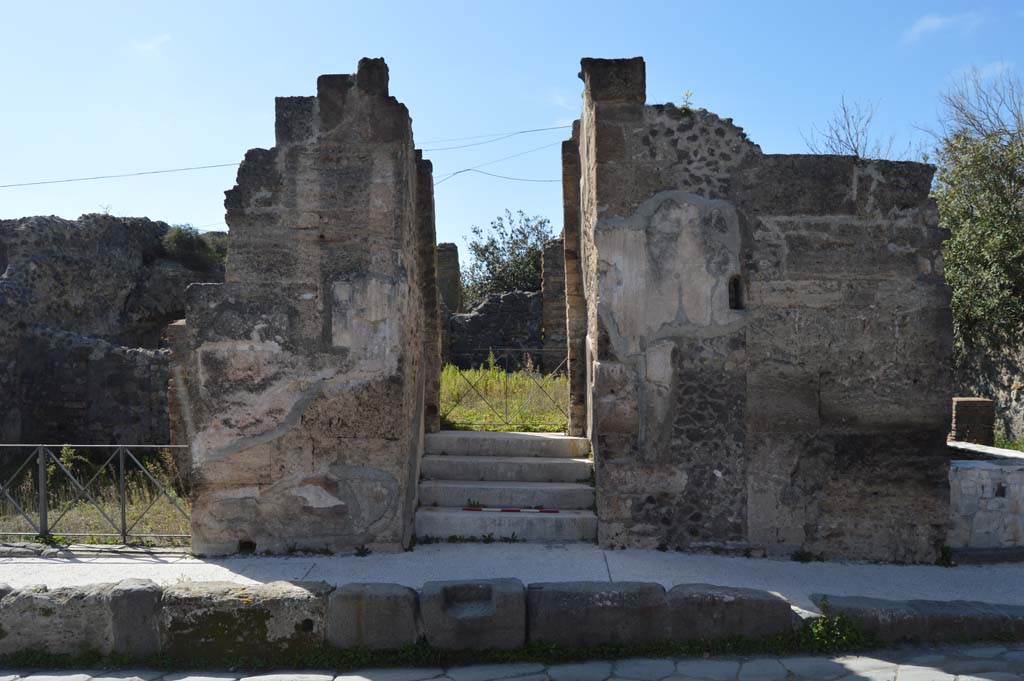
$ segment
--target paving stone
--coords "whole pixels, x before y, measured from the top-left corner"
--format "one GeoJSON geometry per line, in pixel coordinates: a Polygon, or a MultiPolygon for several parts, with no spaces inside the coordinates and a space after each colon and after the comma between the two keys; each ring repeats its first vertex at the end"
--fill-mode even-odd
{"type": "Polygon", "coordinates": [[[788,675],[787,671],[777,659],[756,659],[743,664],[738,675],[738,681],[775,681],[785,679],[788,675]]]}
{"type": "Polygon", "coordinates": [[[890,670],[872,670],[860,672],[847,676],[841,677],[840,681],[896,681],[897,670],[894,668],[890,670]]]}
{"type": "Polygon", "coordinates": [[[426,679],[448,678],[442,676],[443,670],[439,668],[392,668],[388,669],[366,669],[337,677],[336,681],[422,681],[426,679]]]}
{"type": "Polygon", "coordinates": [[[848,674],[848,670],[841,664],[831,659],[822,657],[799,657],[795,658],[784,658],[779,661],[787,669],[797,675],[812,678],[816,681],[835,679],[848,674]]]}
{"type": "Polygon", "coordinates": [[[96,674],[101,673],[97,671],[90,672],[60,671],[55,672],[43,672],[32,674],[27,677],[35,681],[89,681],[96,674]]]}
{"type": "Polygon", "coordinates": [[[864,672],[880,671],[885,672],[895,672],[898,666],[897,662],[870,657],[862,656],[844,656],[834,660],[843,667],[848,674],[856,674],[864,672]]]}
{"type": "Polygon", "coordinates": [[[500,679],[506,679],[514,677],[520,677],[545,671],[542,664],[519,663],[517,664],[507,664],[479,665],[451,668],[447,670],[447,675],[454,681],[494,681],[500,679]]]}
{"type": "Polygon", "coordinates": [[[983,673],[975,675],[961,675],[957,677],[957,681],[1019,681],[1022,677],[1013,673],[998,671],[983,673]]]}
{"type": "Polygon", "coordinates": [[[603,681],[612,675],[612,664],[607,662],[589,662],[577,664],[566,664],[553,666],[548,669],[548,676],[554,681],[603,681]]]}
{"type": "Polygon", "coordinates": [[[657,681],[673,674],[676,670],[676,664],[673,660],[661,659],[634,658],[620,661],[615,664],[615,675],[639,681],[657,681]]]}
{"type": "Polygon", "coordinates": [[[98,676],[93,677],[93,681],[154,681],[163,676],[164,672],[155,670],[119,670],[117,671],[107,671],[98,676]]]}
{"type": "Polygon", "coordinates": [[[21,678],[21,675],[14,673],[0,672],[0,681],[17,681],[17,679],[21,678]]]}
{"type": "Polygon", "coordinates": [[[954,675],[946,673],[936,668],[924,666],[909,665],[903,666],[901,665],[898,670],[897,678],[901,681],[955,681],[954,675]]]}
{"type": "Polygon", "coordinates": [[[918,655],[910,657],[901,664],[912,666],[938,666],[949,661],[948,655],[930,653],[928,654],[918,655]]]}
{"type": "Polygon", "coordinates": [[[682,660],[677,665],[677,673],[683,676],[718,681],[729,681],[735,679],[740,667],[740,662],[731,660],[682,660]]]}
{"type": "Polygon", "coordinates": [[[327,673],[320,673],[301,671],[295,672],[280,672],[269,674],[251,676],[243,677],[243,681],[333,681],[335,674],[327,673]]]}
{"type": "Polygon", "coordinates": [[[225,673],[187,673],[171,673],[164,677],[163,681],[231,681],[241,679],[241,674],[225,673]]]}

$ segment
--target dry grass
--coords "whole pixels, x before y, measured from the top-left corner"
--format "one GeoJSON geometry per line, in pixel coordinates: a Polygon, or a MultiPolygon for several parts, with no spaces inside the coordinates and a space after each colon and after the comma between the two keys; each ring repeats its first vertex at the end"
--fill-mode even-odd
{"type": "Polygon", "coordinates": [[[473,369],[461,369],[449,364],[442,370],[440,405],[443,427],[450,429],[500,431],[565,432],[567,428],[569,386],[566,374],[543,374],[528,360],[522,370],[506,372],[492,361],[485,366],[473,369]]]}
{"type": "MultiPolygon", "coordinates": [[[[56,463],[51,461],[47,468],[47,513],[51,540],[77,543],[119,544],[122,519],[119,498],[119,472],[117,458],[107,461],[114,449],[85,449],[77,451],[67,447],[53,452],[85,489],[83,493],[56,463]]],[[[187,538],[149,537],[144,535],[186,535],[190,533],[189,520],[181,513],[190,514],[190,502],[181,485],[174,459],[169,450],[132,450],[149,474],[168,492],[162,495],[157,486],[135,462],[126,459],[125,476],[125,523],[129,530],[129,543],[151,545],[179,545],[188,543],[187,538]]],[[[8,491],[13,500],[4,497],[0,503],[0,537],[6,540],[25,539],[25,535],[13,535],[7,533],[34,533],[39,521],[38,496],[38,469],[34,461],[19,472],[8,491]],[[18,512],[14,502],[21,507],[28,519],[18,512]]],[[[33,450],[8,450],[6,462],[18,462],[6,472],[8,476],[33,450]]]]}

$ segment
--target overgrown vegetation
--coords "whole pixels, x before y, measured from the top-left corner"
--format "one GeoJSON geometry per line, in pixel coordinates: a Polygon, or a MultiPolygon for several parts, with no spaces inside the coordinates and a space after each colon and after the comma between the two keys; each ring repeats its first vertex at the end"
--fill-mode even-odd
{"type": "Polygon", "coordinates": [[[505,371],[491,354],[486,365],[471,369],[460,369],[454,365],[446,365],[441,373],[440,410],[443,428],[497,431],[544,432],[566,432],[569,390],[568,377],[564,374],[543,374],[527,356],[523,369],[516,371],[505,371]]]}
{"type": "MultiPolygon", "coordinates": [[[[76,449],[66,446],[54,454],[60,463],[51,460],[47,466],[47,507],[50,536],[37,539],[45,543],[57,545],[70,543],[121,544],[118,534],[121,520],[118,457],[110,458],[115,449],[76,449]],[[68,473],[79,483],[74,483],[68,473]]],[[[189,535],[189,520],[175,506],[175,502],[187,515],[190,511],[187,489],[171,451],[165,450],[139,450],[134,453],[145,470],[141,469],[131,460],[126,461],[125,478],[126,522],[134,535],[189,535]],[[160,493],[150,476],[166,489],[170,498],[160,493]]],[[[36,531],[15,506],[15,501],[34,523],[38,524],[38,469],[32,461],[12,484],[9,492],[14,501],[4,498],[0,504],[0,537],[10,540],[27,537],[7,533],[36,531]]],[[[170,545],[188,543],[185,538],[134,538],[131,543],[139,545],[170,545]]],[[[28,456],[31,450],[18,450],[16,466],[28,456]]]]}
{"type": "Polygon", "coordinates": [[[970,353],[998,349],[1024,341],[1024,153],[1024,88],[1019,79],[1005,74],[989,81],[976,71],[965,75],[943,98],[944,130],[939,136],[936,160],[939,168],[935,194],[939,204],[942,226],[952,232],[944,251],[946,279],[953,291],[952,304],[958,361],[970,353]]]}
{"type": "Polygon", "coordinates": [[[181,263],[190,269],[207,273],[215,273],[223,268],[227,252],[227,236],[223,233],[201,233],[190,224],[172,225],[162,238],[161,246],[165,256],[181,263]]]}
{"type": "Polygon", "coordinates": [[[591,660],[613,660],[637,657],[664,658],[679,658],[726,655],[776,655],[853,653],[880,647],[878,639],[859,630],[844,617],[827,614],[792,632],[756,640],[737,637],[708,641],[678,642],[661,642],[645,644],[614,644],[575,648],[557,645],[532,643],[515,650],[439,650],[421,643],[394,650],[340,649],[325,646],[314,651],[255,658],[228,657],[197,649],[187,657],[161,656],[140,660],[119,656],[107,657],[94,653],[66,656],[27,652],[0,658],[0,662],[9,668],[84,669],[92,668],[121,669],[136,667],[173,670],[218,669],[256,671],[270,669],[328,669],[338,672],[381,667],[444,667],[473,664],[496,664],[532,662],[550,665],[591,660]]]}
{"type": "Polygon", "coordinates": [[[504,216],[499,216],[485,229],[478,226],[472,226],[472,237],[467,240],[469,259],[462,271],[463,299],[468,309],[474,306],[487,294],[516,290],[535,291],[541,287],[543,245],[555,236],[549,220],[540,216],[528,216],[521,210],[514,213],[506,209],[504,216]]]}

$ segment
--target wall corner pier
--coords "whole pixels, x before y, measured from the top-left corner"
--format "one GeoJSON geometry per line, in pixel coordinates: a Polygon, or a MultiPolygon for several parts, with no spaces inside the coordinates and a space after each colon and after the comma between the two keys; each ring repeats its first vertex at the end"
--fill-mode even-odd
{"type": "Polygon", "coordinates": [[[190,287],[188,307],[188,396],[194,481],[193,550],[210,555],[248,551],[280,553],[296,550],[345,551],[361,544],[386,550],[409,543],[423,430],[425,371],[436,371],[437,344],[427,337],[437,333],[428,278],[433,276],[433,208],[430,163],[417,158],[407,108],[388,94],[388,69],[382,59],[362,59],[356,75],[324,75],[317,80],[317,96],[276,99],[276,147],[249,150],[225,199],[231,241],[225,284],[190,287]]]}
{"type": "MultiPolygon", "coordinates": [[[[579,275],[584,298],[587,429],[595,454],[600,543],[607,546],[765,548],[771,556],[806,550],[825,557],[914,562],[934,562],[945,538],[948,504],[946,437],[950,416],[952,327],[940,247],[946,236],[928,194],[934,168],[924,164],[809,155],[766,155],[731,121],[704,110],[646,103],[643,59],[620,60],[584,59],[580,76],[585,85],[578,143],[567,143],[563,176],[568,188],[579,174],[579,275]]],[[[574,250],[572,222],[567,218],[566,251],[574,250]]],[[[567,291],[574,291],[567,266],[567,291]]]]}

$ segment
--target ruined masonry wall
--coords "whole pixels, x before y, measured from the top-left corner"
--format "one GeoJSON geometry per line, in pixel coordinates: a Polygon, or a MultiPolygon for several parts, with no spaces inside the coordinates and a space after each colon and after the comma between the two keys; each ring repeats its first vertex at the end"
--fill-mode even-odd
{"type": "Polygon", "coordinates": [[[947,545],[951,548],[988,549],[1021,547],[1024,543],[1024,462],[1017,460],[977,461],[955,460],[950,463],[949,479],[950,487],[950,527],[947,545]]]}
{"type": "Polygon", "coordinates": [[[543,368],[545,372],[565,371],[566,349],[566,300],[565,277],[565,260],[563,239],[552,239],[545,244],[542,253],[542,308],[543,368]]]}
{"type": "Polygon", "coordinates": [[[418,193],[430,189],[430,165],[417,163],[408,111],[388,93],[388,70],[382,59],[363,59],[355,75],[322,75],[317,81],[317,96],[278,98],[276,105],[276,147],[250,150],[239,169],[236,186],[226,193],[227,222],[231,229],[225,285],[189,288],[187,360],[188,416],[193,463],[193,550],[208,555],[239,551],[344,550],[360,545],[393,549],[409,542],[422,440],[427,307],[423,299],[424,240],[432,229],[418,218],[417,208],[429,202],[418,193]]]}
{"type": "Polygon", "coordinates": [[[826,557],[932,562],[944,540],[948,499],[945,441],[949,423],[951,328],[948,291],[942,277],[941,243],[946,237],[929,196],[931,165],[859,160],[851,157],[766,155],[730,121],[705,111],[646,105],[643,60],[584,60],[581,76],[586,84],[579,140],[582,286],[587,303],[588,430],[595,452],[600,541],[603,545],[763,547],[776,556],[803,549],[826,557]]]}

